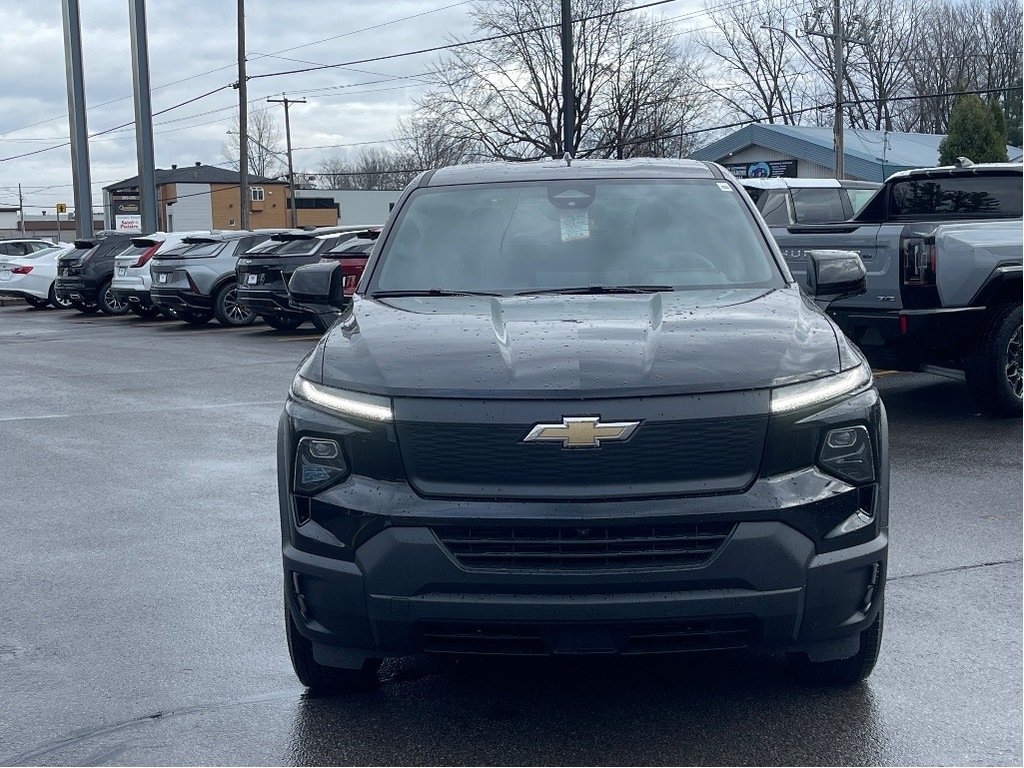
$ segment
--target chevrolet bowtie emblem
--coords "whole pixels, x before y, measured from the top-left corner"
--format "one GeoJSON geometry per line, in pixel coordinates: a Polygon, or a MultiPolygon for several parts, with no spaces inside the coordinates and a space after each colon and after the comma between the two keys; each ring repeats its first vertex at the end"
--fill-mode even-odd
{"type": "Polygon", "coordinates": [[[605,441],[623,441],[628,439],[639,425],[639,421],[623,422],[601,422],[599,417],[563,417],[561,424],[536,424],[522,441],[525,442],[561,442],[563,448],[597,448],[605,441]]]}

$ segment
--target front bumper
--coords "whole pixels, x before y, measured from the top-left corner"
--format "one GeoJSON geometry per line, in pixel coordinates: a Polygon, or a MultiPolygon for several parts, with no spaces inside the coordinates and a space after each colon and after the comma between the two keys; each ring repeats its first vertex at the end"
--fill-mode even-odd
{"type": "Polygon", "coordinates": [[[297,434],[331,434],[315,411],[293,401],[288,404],[279,429],[279,482],[286,606],[299,632],[312,641],[315,655],[324,665],[353,666],[365,658],[418,652],[540,655],[570,653],[637,654],[744,647],[805,650],[821,659],[846,657],[857,651],[860,632],[875,620],[885,579],[888,548],[888,460],[884,410],[875,392],[862,396],[878,422],[880,472],[875,484],[856,489],[812,467],[774,477],[761,476],[743,493],[651,499],[579,502],[424,499],[403,480],[386,481],[354,476],[306,501],[289,490],[290,463],[297,434]],[[599,526],[710,522],[735,524],[727,539],[708,560],[695,565],[561,571],[538,568],[490,568],[468,565],[442,542],[444,526],[599,526]],[[871,523],[835,538],[835,531],[861,508],[870,512],[871,523]]]}

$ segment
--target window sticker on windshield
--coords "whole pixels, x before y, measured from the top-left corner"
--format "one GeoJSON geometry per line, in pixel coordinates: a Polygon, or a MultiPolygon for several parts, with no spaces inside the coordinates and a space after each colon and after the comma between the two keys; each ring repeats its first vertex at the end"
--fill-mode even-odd
{"type": "Polygon", "coordinates": [[[732,191],[732,187],[728,183],[722,182],[718,182],[717,184],[720,189],[727,192],[732,191]]]}
{"type": "Polygon", "coordinates": [[[590,231],[588,215],[586,210],[564,210],[560,212],[561,238],[563,242],[575,240],[589,239],[590,235],[590,231]]]}

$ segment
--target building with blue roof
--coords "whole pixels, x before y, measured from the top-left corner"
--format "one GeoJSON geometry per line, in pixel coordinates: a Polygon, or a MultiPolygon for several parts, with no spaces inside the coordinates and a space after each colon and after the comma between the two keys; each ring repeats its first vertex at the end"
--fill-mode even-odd
{"type": "MultiPolygon", "coordinates": [[[[834,157],[832,127],[768,124],[750,124],[692,153],[690,158],[718,162],[740,177],[772,177],[833,178],[834,157]]],[[[880,182],[896,171],[936,166],[939,158],[939,145],[945,135],[880,131],[846,128],[844,134],[846,178],[880,182]]],[[[1020,162],[1022,149],[1007,146],[1010,162],[1020,162]]]]}

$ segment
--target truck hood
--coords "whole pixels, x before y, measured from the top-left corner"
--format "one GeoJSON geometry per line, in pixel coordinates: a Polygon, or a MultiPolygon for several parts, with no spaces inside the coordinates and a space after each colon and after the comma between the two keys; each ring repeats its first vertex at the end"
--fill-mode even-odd
{"type": "Polygon", "coordinates": [[[781,289],[740,289],[617,295],[548,295],[525,297],[431,297],[372,299],[358,296],[303,366],[303,374],[334,387],[393,396],[577,398],[699,393],[755,389],[814,377],[859,363],[859,358],[827,317],[794,286],[781,289]]]}

